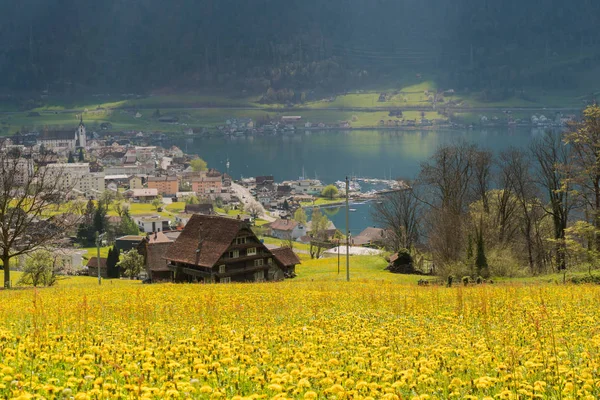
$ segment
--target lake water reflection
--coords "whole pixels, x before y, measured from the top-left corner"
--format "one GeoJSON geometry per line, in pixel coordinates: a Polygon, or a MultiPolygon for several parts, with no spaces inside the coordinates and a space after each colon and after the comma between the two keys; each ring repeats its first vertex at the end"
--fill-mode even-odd
{"type": "MultiPolygon", "coordinates": [[[[504,128],[457,130],[426,130],[422,131],[358,130],[297,131],[290,134],[279,134],[275,136],[256,136],[229,138],[221,137],[179,139],[165,145],[175,144],[187,153],[199,155],[212,167],[226,172],[226,160],[230,161],[229,173],[234,179],[263,175],[273,175],[276,181],[298,179],[304,169],[306,178],[319,178],[323,183],[331,183],[348,176],[413,179],[419,172],[420,164],[442,145],[462,140],[478,144],[495,152],[501,151],[511,146],[526,147],[534,137],[543,135],[543,130],[526,128],[504,128]]],[[[370,204],[352,206],[356,211],[350,213],[352,232],[356,234],[365,227],[373,225],[369,212],[370,204]]],[[[330,217],[339,229],[345,228],[344,209],[330,217]]]]}

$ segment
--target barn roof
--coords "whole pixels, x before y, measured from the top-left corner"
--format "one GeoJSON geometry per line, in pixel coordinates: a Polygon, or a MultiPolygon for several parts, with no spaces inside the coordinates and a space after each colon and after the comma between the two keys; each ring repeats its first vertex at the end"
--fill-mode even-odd
{"type": "Polygon", "coordinates": [[[75,140],[76,136],[75,130],[49,130],[47,131],[43,131],[38,138],[38,140],[75,140]]]}
{"type": "MultiPolygon", "coordinates": [[[[87,267],[90,268],[97,268],[98,266],[98,258],[96,257],[92,257],[88,260],[87,267]]],[[[101,256],[100,261],[101,270],[106,268],[107,258],[102,258],[101,256]]]]}
{"type": "Polygon", "coordinates": [[[273,255],[277,262],[285,267],[293,266],[297,265],[301,263],[299,259],[292,249],[288,247],[279,248],[273,249],[271,251],[273,255]]]}
{"type": "Polygon", "coordinates": [[[195,213],[189,221],[180,235],[169,249],[166,254],[165,258],[170,261],[206,267],[213,267],[231,244],[241,230],[248,227],[245,223],[239,220],[215,216],[208,216],[195,213]]]}

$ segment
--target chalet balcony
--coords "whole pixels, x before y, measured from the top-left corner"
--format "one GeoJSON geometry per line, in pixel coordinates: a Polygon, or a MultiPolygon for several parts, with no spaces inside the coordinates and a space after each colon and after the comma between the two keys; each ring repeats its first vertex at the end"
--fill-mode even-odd
{"type": "MultiPolygon", "coordinates": [[[[219,263],[224,264],[232,264],[244,262],[248,261],[252,261],[258,259],[263,259],[272,256],[269,254],[257,252],[259,253],[252,255],[240,255],[239,257],[235,258],[222,258],[219,262],[219,263]]],[[[266,265],[266,260],[265,263],[266,265]]]]}
{"type": "Polygon", "coordinates": [[[185,274],[198,277],[205,278],[218,277],[216,278],[228,277],[254,272],[262,270],[267,270],[272,266],[267,264],[259,266],[254,266],[254,265],[237,268],[233,268],[223,273],[209,272],[206,268],[200,269],[192,268],[183,266],[179,267],[173,264],[168,264],[168,269],[174,272],[179,270],[185,274]]]}

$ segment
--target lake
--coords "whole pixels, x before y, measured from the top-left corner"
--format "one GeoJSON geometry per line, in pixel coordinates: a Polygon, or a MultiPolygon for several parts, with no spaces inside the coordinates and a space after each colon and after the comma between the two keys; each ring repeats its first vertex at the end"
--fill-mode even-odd
{"type": "MultiPolygon", "coordinates": [[[[421,163],[433,154],[440,146],[462,140],[499,152],[511,146],[526,147],[533,138],[545,134],[542,129],[504,127],[466,130],[425,130],[421,131],[357,130],[297,131],[293,133],[268,136],[189,138],[169,142],[164,145],[177,145],[186,153],[199,155],[211,167],[226,172],[226,160],[230,161],[229,174],[235,179],[265,175],[273,175],[276,181],[298,179],[304,173],[307,178],[317,178],[326,184],[341,180],[348,176],[411,179],[417,176],[421,163]]],[[[370,204],[351,206],[355,211],[350,213],[351,232],[355,235],[365,228],[373,225],[369,210],[370,204]]],[[[330,217],[340,230],[345,230],[345,213],[343,207],[336,213],[332,210],[330,217]]]]}

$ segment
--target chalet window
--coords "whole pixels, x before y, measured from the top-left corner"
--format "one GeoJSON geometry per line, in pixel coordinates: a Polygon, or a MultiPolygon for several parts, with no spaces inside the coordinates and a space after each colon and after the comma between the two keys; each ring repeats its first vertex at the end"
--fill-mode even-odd
{"type": "Polygon", "coordinates": [[[231,277],[223,277],[225,278],[220,278],[219,282],[222,283],[231,283],[231,277]]]}
{"type": "Polygon", "coordinates": [[[268,265],[272,265],[273,264],[273,260],[272,258],[268,258],[267,261],[268,265]]]}
{"type": "Polygon", "coordinates": [[[241,238],[236,238],[236,244],[245,244],[246,242],[246,237],[239,237],[241,238]]]}
{"type": "Polygon", "coordinates": [[[248,248],[247,251],[247,255],[249,256],[258,254],[257,253],[257,249],[255,248],[248,248]]]}
{"type": "Polygon", "coordinates": [[[226,266],[224,265],[220,265],[219,268],[219,273],[222,274],[226,272],[226,266]]]}
{"type": "Polygon", "coordinates": [[[264,281],[264,270],[260,270],[262,271],[256,271],[254,274],[255,281],[259,282],[264,281]]]}
{"type": "Polygon", "coordinates": [[[238,258],[239,256],[239,250],[234,250],[229,252],[229,258],[238,258]]]}
{"type": "Polygon", "coordinates": [[[254,266],[263,266],[264,264],[264,260],[262,259],[256,259],[258,260],[254,260],[254,266]]]}

